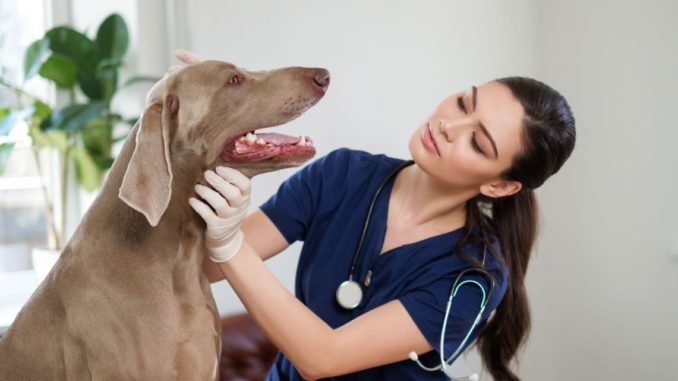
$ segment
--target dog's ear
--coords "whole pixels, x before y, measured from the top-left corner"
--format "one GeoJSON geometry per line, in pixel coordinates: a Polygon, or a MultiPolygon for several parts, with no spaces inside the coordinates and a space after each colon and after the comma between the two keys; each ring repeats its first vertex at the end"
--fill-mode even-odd
{"type": "Polygon", "coordinates": [[[179,107],[178,98],[169,94],[165,99],[164,104],[154,103],[148,106],[142,114],[136,135],[136,145],[124,176],[119,192],[119,197],[131,207],[144,215],[147,219],[151,226],[156,226],[167,208],[171,197],[173,175],[170,157],[170,129],[179,107]]]}

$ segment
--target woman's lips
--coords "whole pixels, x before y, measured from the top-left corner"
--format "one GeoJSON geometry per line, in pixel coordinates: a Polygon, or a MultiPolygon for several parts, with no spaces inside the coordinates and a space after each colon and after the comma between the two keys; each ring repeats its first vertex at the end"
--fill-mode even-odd
{"type": "Polygon", "coordinates": [[[429,121],[424,129],[423,128],[422,135],[422,140],[425,147],[427,149],[438,156],[440,156],[440,154],[436,143],[434,138],[433,137],[432,132],[430,128],[430,123],[429,121]]]}

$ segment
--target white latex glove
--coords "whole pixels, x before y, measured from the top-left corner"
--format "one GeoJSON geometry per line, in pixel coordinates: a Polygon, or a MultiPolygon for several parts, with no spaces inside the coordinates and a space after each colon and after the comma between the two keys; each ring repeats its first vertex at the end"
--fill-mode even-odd
{"type": "Polygon", "coordinates": [[[205,172],[205,178],[212,188],[198,184],[195,187],[196,193],[206,201],[206,203],[193,197],[189,198],[189,204],[203,219],[208,226],[205,233],[206,243],[210,258],[216,262],[225,262],[234,257],[242,246],[243,236],[240,226],[246,215],[250,202],[250,179],[237,170],[226,167],[217,167],[216,172],[209,170],[205,172]]]}

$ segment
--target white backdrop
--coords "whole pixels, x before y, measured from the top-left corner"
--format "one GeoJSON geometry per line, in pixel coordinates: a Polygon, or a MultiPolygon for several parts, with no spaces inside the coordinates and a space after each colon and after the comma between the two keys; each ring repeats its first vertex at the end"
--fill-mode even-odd
{"type": "Polygon", "coordinates": [[[577,121],[578,139],[574,154],[561,173],[545,184],[540,194],[544,213],[543,230],[528,284],[533,310],[534,331],[525,357],[523,372],[527,380],[678,380],[678,329],[678,306],[675,302],[678,289],[678,204],[676,200],[678,153],[678,128],[675,117],[678,82],[678,2],[665,0],[645,1],[550,1],[540,2],[538,60],[541,77],[569,96],[577,121]]]}

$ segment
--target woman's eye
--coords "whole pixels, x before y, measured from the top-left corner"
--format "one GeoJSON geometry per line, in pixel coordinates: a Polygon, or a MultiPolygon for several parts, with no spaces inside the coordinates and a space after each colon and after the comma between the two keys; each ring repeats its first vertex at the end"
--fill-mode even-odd
{"type": "Polygon", "coordinates": [[[475,137],[475,132],[473,132],[471,138],[471,144],[474,150],[478,152],[479,153],[484,155],[484,153],[477,142],[476,138],[475,137]]]}
{"type": "Polygon", "coordinates": [[[462,110],[466,115],[467,111],[463,102],[463,99],[460,95],[457,99],[457,103],[460,110],[462,110]]]}
{"type": "Polygon", "coordinates": [[[237,84],[241,82],[241,78],[236,74],[235,74],[231,76],[228,81],[228,84],[237,84]]]}

